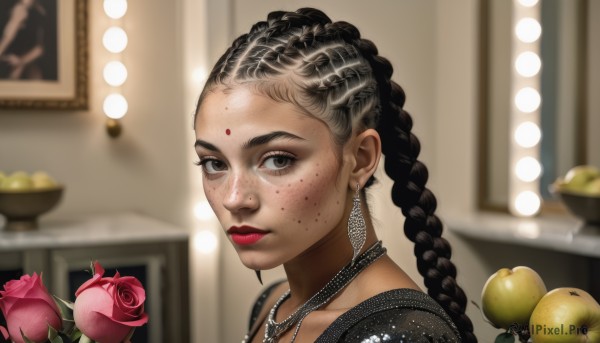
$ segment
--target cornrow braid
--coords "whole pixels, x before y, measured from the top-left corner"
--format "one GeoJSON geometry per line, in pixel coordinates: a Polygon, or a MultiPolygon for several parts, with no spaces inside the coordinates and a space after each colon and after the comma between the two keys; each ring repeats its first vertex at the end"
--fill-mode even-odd
{"type": "MultiPolygon", "coordinates": [[[[383,153],[386,157],[384,166],[386,173],[393,179],[392,200],[405,216],[404,233],[415,245],[414,251],[417,261],[417,267],[431,296],[444,308],[460,331],[463,343],[477,342],[471,321],[465,313],[467,298],[456,282],[456,269],[451,260],[451,245],[442,237],[443,225],[435,214],[436,204],[435,196],[425,186],[428,176],[427,167],[417,159],[420,152],[420,143],[412,131],[412,117],[404,110],[405,94],[401,87],[391,80],[393,69],[389,61],[378,55],[377,47],[371,41],[363,39],[355,26],[343,21],[333,22],[321,11],[310,8],[303,8],[293,12],[276,11],[269,14],[266,21],[257,22],[249,32],[237,38],[213,68],[198,102],[199,107],[206,93],[218,87],[234,87],[238,85],[248,85],[277,101],[291,102],[328,124],[337,143],[341,145],[349,139],[353,131],[375,128],[381,136],[383,153]]],[[[373,176],[364,187],[370,186],[374,181],[373,176]]]]}

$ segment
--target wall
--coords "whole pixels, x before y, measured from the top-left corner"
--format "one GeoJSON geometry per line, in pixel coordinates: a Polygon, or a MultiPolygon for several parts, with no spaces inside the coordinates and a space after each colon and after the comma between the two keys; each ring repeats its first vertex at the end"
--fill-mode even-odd
{"type": "Polygon", "coordinates": [[[588,56],[587,58],[589,70],[587,74],[588,78],[588,97],[587,101],[588,121],[587,126],[588,130],[587,134],[588,140],[588,152],[589,164],[600,167],[600,152],[598,148],[600,145],[600,135],[597,134],[600,129],[600,97],[596,96],[600,91],[600,63],[597,62],[600,61],[600,23],[597,19],[600,15],[600,3],[596,1],[589,1],[588,16],[588,26],[589,30],[588,39],[588,56]]]}
{"type": "MultiPolygon", "coordinates": [[[[201,198],[198,173],[192,167],[191,116],[199,85],[189,83],[190,74],[196,64],[209,68],[234,36],[247,30],[252,23],[263,18],[268,11],[281,8],[292,9],[302,6],[316,6],[323,9],[335,19],[356,22],[364,37],[373,39],[384,56],[390,58],[396,69],[393,78],[404,87],[408,96],[406,107],[415,118],[415,131],[422,143],[422,159],[430,168],[430,187],[437,196],[441,218],[471,212],[475,210],[477,129],[477,0],[334,1],[291,0],[284,3],[274,0],[172,0],[128,1],[130,8],[124,23],[131,39],[124,57],[131,77],[122,89],[130,102],[130,111],[125,119],[123,136],[113,141],[105,134],[101,102],[108,90],[100,77],[103,63],[109,56],[100,45],[101,34],[109,21],[101,17],[101,1],[90,1],[91,106],[89,111],[62,113],[42,111],[0,111],[0,170],[46,170],[68,185],[62,205],[44,219],[63,218],[78,214],[119,210],[137,210],[183,226],[190,225],[191,197],[201,198]]],[[[261,287],[252,272],[242,266],[231,246],[226,241],[214,255],[202,255],[193,249],[191,298],[193,342],[238,342],[244,334],[250,306],[261,287]]],[[[489,275],[502,266],[530,265],[540,272],[551,288],[579,281],[583,264],[580,258],[539,250],[469,240],[447,232],[459,270],[459,280],[471,300],[478,301],[483,284],[489,275]]],[[[378,225],[378,235],[389,249],[389,254],[416,280],[421,280],[414,265],[412,246],[402,234],[403,217],[389,200],[389,180],[378,171],[381,184],[373,188],[370,195],[372,211],[378,225]]],[[[498,332],[485,323],[475,307],[470,305],[468,311],[481,342],[491,342],[498,332]]],[[[283,276],[280,270],[265,272],[265,283],[283,276]]],[[[598,98],[589,97],[590,108],[597,112],[598,98]]],[[[212,223],[213,230],[221,236],[220,229],[212,223]]],[[[598,76],[589,81],[598,87],[598,76]]],[[[592,56],[599,55],[596,44],[592,56]]]]}
{"type": "Polygon", "coordinates": [[[182,132],[191,128],[190,114],[183,111],[179,34],[177,1],[129,1],[129,10],[123,22],[129,37],[129,45],[122,55],[129,72],[129,79],[121,88],[129,103],[129,112],[123,121],[124,131],[122,137],[115,140],[109,138],[104,130],[105,117],[102,111],[102,100],[109,90],[102,79],[102,67],[110,57],[101,45],[101,36],[111,22],[103,16],[102,1],[89,1],[90,110],[72,112],[44,111],[0,110],[0,169],[8,172],[18,170],[30,171],[45,170],[66,185],[66,192],[60,207],[41,219],[61,218],[79,214],[123,210],[136,210],[179,224],[185,224],[187,184],[187,169],[181,167],[187,162],[185,149],[193,143],[186,141],[182,132]]]}

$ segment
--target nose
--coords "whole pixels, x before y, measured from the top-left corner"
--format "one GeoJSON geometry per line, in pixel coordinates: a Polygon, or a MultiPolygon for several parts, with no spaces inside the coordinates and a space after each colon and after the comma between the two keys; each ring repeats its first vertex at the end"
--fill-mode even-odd
{"type": "Polygon", "coordinates": [[[254,182],[250,178],[240,174],[235,174],[229,180],[227,192],[224,197],[223,202],[224,207],[229,211],[233,213],[250,212],[256,210],[259,205],[259,201],[254,182]]]}

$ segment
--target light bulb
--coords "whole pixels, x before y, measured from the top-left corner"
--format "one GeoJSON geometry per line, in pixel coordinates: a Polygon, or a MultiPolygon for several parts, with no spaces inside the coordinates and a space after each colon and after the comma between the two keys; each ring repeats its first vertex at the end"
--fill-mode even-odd
{"type": "Polygon", "coordinates": [[[122,62],[118,61],[111,61],[105,65],[103,72],[105,82],[111,86],[116,87],[122,85],[126,80],[128,75],[127,70],[125,66],[122,62]]]}
{"type": "Polygon", "coordinates": [[[526,7],[532,7],[536,5],[539,1],[540,0],[519,0],[519,4],[526,7]]]}
{"type": "Polygon", "coordinates": [[[541,200],[539,196],[535,193],[531,191],[524,191],[519,193],[515,199],[514,205],[516,210],[520,215],[527,216],[532,216],[536,214],[539,210],[541,205],[541,200]]]}
{"type": "Polygon", "coordinates": [[[202,220],[207,220],[213,218],[214,214],[210,205],[207,201],[199,201],[194,207],[194,213],[197,219],[202,220]]]}
{"type": "Polygon", "coordinates": [[[203,254],[210,254],[214,252],[217,248],[218,242],[217,238],[213,232],[207,230],[203,230],[194,235],[193,242],[194,249],[203,254]]]}
{"type": "Polygon", "coordinates": [[[515,62],[515,68],[520,75],[525,77],[529,77],[534,76],[540,71],[541,67],[541,62],[540,58],[537,54],[533,52],[528,51],[520,54],[517,58],[515,62]]]}
{"type": "Polygon", "coordinates": [[[531,43],[536,41],[541,35],[541,31],[542,29],[540,23],[536,19],[528,17],[526,18],[520,19],[515,28],[515,32],[519,40],[525,43],[531,43]]]}
{"type": "Polygon", "coordinates": [[[108,28],[105,32],[103,36],[103,44],[105,48],[109,51],[113,53],[120,53],[126,48],[128,41],[127,35],[123,29],[119,27],[115,26],[108,28]]]}
{"type": "Polygon", "coordinates": [[[541,131],[538,125],[532,122],[524,122],[519,125],[516,129],[514,135],[514,139],[518,145],[524,148],[530,148],[538,144],[541,138],[541,131]]]}
{"type": "Polygon", "coordinates": [[[104,0],[103,6],[104,8],[105,14],[109,17],[113,19],[118,19],[124,16],[127,10],[127,0],[104,0]]]}
{"type": "Polygon", "coordinates": [[[528,156],[520,159],[515,166],[515,173],[518,178],[522,181],[527,182],[531,182],[537,179],[540,175],[542,170],[541,165],[538,160],[532,157],[528,156]]]}
{"type": "Polygon", "coordinates": [[[521,111],[526,113],[530,113],[538,109],[541,103],[541,97],[538,91],[531,87],[525,87],[518,91],[515,97],[515,104],[517,108],[521,111]]]}
{"type": "Polygon", "coordinates": [[[127,101],[123,95],[116,93],[114,93],[107,96],[104,101],[103,106],[104,113],[110,118],[115,119],[120,119],[126,114],[128,109],[128,105],[127,101]]]}

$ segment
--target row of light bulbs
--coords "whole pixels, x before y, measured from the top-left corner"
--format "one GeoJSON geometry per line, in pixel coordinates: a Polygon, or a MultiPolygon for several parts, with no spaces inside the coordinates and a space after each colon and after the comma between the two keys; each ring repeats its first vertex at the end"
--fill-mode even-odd
{"type": "Polygon", "coordinates": [[[114,25],[110,26],[103,34],[102,42],[105,49],[112,54],[113,58],[104,66],[103,73],[103,77],[106,83],[112,88],[109,94],[105,98],[103,104],[103,110],[107,118],[107,132],[112,137],[116,137],[120,135],[122,128],[119,120],[128,112],[128,103],[125,97],[120,91],[120,87],[126,82],[128,74],[127,69],[122,60],[122,53],[128,45],[128,38],[124,29],[119,25],[127,11],[127,0],[104,0],[103,5],[105,14],[114,21],[114,25]]]}
{"type": "Polygon", "coordinates": [[[539,43],[542,32],[542,28],[539,19],[540,15],[539,0],[515,0],[514,18],[515,22],[514,52],[514,76],[513,85],[515,109],[512,114],[513,137],[511,147],[511,164],[513,168],[510,185],[511,189],[511,212],[520,216],[533,216],[540,212],[541,200],[539,189],[539,179],[542,173],[542,166],[539,160],[539,145],[542,134],[539,124],[540,108],[542,99],[539,90],[540,74],[542,63],[539,53],[539,43]]]}

